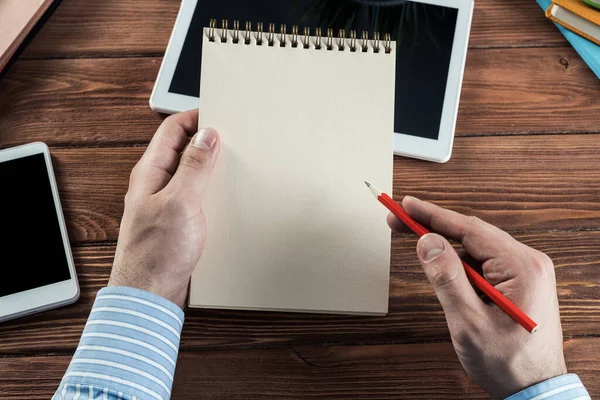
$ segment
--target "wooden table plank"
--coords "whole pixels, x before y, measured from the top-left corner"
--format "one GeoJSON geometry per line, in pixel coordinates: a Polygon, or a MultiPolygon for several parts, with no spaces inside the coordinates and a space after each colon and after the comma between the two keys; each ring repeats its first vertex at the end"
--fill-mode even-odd
{"type": "MultiPolygon", "coordinates": [[[[147,143],[163,118],[149,108],[148,102],[160,64],[161,58],[132,58],[128,59],[93,59],[29,60],[17,62],[0,83],[0,148],[41,139],[50,145],[97,145],[147,143]]],[[[463,136],[501,134],[584,132],[600,132],[600,82],[571,48],[542,48],[538,49],[491,49],[473,50],[469,53],[456,135],[463,136]],[[561,59],[569,60],[568,69],[560,64],[561,59]]]]}
{"type": "MultiPolygon", "coordinates": [[[[23,58],[123,55],[161,54],[165,51],[179,7],[180,0],[112,0],[91,2],[87,0],[64,0],[62,4],[24,53],[23,58]]],[[[518,0],[508,0],[500,2],[489,0],[480,0],[475,3],[475,9],[470,44],[473,48],[484,47],[548,46],[566,45],[566,41],[553,24],[546,20],[543,12],[534,1],[526,2],[518,0]]]]}
{"type": "Polygon", "coordinates": [[[470,52],[467,60],[457,126],[458,135],[503,134],[600,132],[600,81],[579,57],[571,47],[563,48],[529,49],[490,49],[470,52]]]}
{"type": "MultiPolygon", "coordinates": [[[[361,346],[302,346],[290,348],[182,353],[178,361],[172,399],[303,399],[340,399],[344,398],[383,399],[415,398],[424,399],[488,399],[487,395],[465,375],[450,343],[361,346]]],[[[67,355],[47,357],[0,358],[0,396],[4,399],[49,399],[57,387],[70,359],[67,355]]],[[[600,383],[596,378],[600,372],[600,361],[596,356],[600,348],[600,338],[569,339],[565,344],[565,352],[569,370],[578,373],[593,398],[600,396],[600,383]]]]}
{"type": "Polygon", "coordinates": [[[395,160],[394,177],[394,193],[398,199],[405,194],[410,194],[463,213],[476,215],[493,224],[510,231],[518,230],[597,229],[600,225],[600,167],[591,151],[600,145],[600,135],[557,135],[547,136],[461,138],[455,141],[453,160],[446,164],[433,166],[429,163],[399,158],[395,160]]]}
{"type": "Polygon", "coordinates": [[[0,146],[5,147],[39,140],[51,145],[92,145],[112,143],[125,144],[135,142],[148,142],[164,118],[151,110],[148,103],[153,84],[160,66],[160,59],[150,58],[129,59],[30,60],[17,62],[0,82],[0,146]]]}
{"type": "MultiPolygon", "coordinates": [[[[398,200],[405,194],[417,196],[464,213],[476,215],[509,231],[538,230],[597,230],[600,225],[600,166],[597,162],[597,155],[600,151],[600,135],[595,135],[492,137],[460,138],[456,140],[454,156],[448,164],[436,164],[397,157],[394,164],[394,192],[398,200]]],[[[116,241],[130,172],[143,153],[144,147],[114,148],[53,149],[52,153],[71,242],[75,244],[93,241],[116,241]]]]}
{"type": "Polygon", "coordinates": [[[521,46],[528,47],[561,46],[568,45],[567,41],[554,25],[545,18],[544,12],[535,1],[508,0],[502,2],[486,0],[476,0],[471,32],[470,43],[470,48],[503,47],[517,47],[521,46]]]}
{"type": "Polygon", "coordinates": [[[23,58],[44,58],[86,56],[116,56],[164,53],[182,0],[111,0],[99,1],[77,0],[62,0],[62,3],[22,55],[23,58]]]}
{"type": "MultiPolygon", "coordinates": [[[[516,238],[548,254],[554,259],[569,369],[580,374],[594,398],[600,395],[599,369],[600,338],[596,337],[600,316],[600,167],[596,159],[600,149],[600,83],[534,2],[479,0],[476,6],[457,132],[454,158],[445,166],[397,158],[394,169],[395,195],[413,194],[465,213],[475,214],[515,233],[516,238]]],[[[52,151],[82,289],[82,299],[75,305],[0,324],[0,399],[47,399],[52,395],[77,344],[97,290],[106,285],[113,258],[129,172],[164,117],[149,110],[148,100],[181,0],[108,0],[100,2],[64,0],[62,6],[0,83],[0,149],[41,139],[54,147],[52,151]]],[[[415,258],[415,237],[394,235],[391,265],[390,312],[386,317],[338,316],[236,311],[188,310],[182,338],[182,349],[173,398],[378,398],[487,398],[468,381],[452,349],[442,311],[415,258]]]]}
{"type": "Polygon", "coordinates": [[[130,172],[145,150],[145,147],[107,148],[66,149],[52,150],[52,156],[63,209],[71,243],[106,241],[116,241],[124,205],[124,197],[127,191],[130,172]]]}
{"type": "MultiPolygon", "coordinates": [[[[444,316],[432,289],[423,274],[415,253],[416,238],[398,236],[393,239],[391,265],[390,311],[387,317],[367,317],[236,311],[202,310],[187,310],[182,340],[182,349],[265,347],[318,343],[405,343],[419,341],[449,340],[444,316]]],[[[91,246],[74,249],[74,255],[81,287],[82,298],[76,305],[17,320],[0,325],[0,355],[10,354],[71,351],[75,348],[97,291],[107,283],[114,253],[114,246],[91,246]]],[[[533,233],[516,235],[517,239],[548,254],[555,262],[564,333],[567,336],[596,334],[600,318],[600,280],[597,272],[600,267],[600,232],[563,232],[559,233],[533,233]]]]}

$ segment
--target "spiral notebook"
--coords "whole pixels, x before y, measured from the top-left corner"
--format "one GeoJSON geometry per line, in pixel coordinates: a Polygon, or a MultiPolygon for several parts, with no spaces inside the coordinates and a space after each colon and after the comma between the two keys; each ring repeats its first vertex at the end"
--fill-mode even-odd
{"type": "Polygon", "coordinates": [[[220,157],[207,188],[203,208],[208,220],[208,237],[203,255],[192,277],[189,303],[191,307],[330,313],[384,315],[388,309],[390,250],[390,231],[385,221],[386,212],[362,182],[366,179],[389,192],[392,184],[395,69],[395,45],[389,39],[343,32],[311,33],[294,27],[288,32],[285,27],[252,30],[248,25],[242,30],[236,21],[231,29],[213,24],[204,30],[200,100],[200,125],[215,127],[221,135],[222,145],[220,157]]]}

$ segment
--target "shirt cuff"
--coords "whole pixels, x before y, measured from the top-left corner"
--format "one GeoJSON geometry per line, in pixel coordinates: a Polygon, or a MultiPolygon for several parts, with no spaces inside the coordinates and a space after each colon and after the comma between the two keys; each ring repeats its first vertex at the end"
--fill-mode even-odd
{"type": "Polygon", "coordinates": [[[506,400],[531,400],[535,399],[554,400],[591,400],[589,394],[576,374],[568,374],[553,378],[530,387],[519,392],[507,398],[506,400]]]}
{"type": "Polygon", "coordinates": [[[92,387],[101,387],[142,399],[169,399],[171,392],[181,333],[185,315],[179,306],[157,295],[138,289],[127,287],[107,287],[99,291],[76,352],[60,386],[85,385],[92,387]]]}

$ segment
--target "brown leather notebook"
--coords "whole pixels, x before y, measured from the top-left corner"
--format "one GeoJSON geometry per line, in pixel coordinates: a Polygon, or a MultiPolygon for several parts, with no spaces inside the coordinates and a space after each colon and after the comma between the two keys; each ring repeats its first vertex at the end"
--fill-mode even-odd
{"type": "Polygon", "coordinates": [[[553,21],[561,25],[579,35],[599,45],[600,45],[600,11],[589,6],[580,0],[553,0],[552,5],[546,10],[546,16],[553,21]]]}
{"type": "Polygon", "coordinates": [[[53,2],[53,0],[0,0],[0,71],[2,71],[8,62],[18,49],[20,45],[53,2]]]}

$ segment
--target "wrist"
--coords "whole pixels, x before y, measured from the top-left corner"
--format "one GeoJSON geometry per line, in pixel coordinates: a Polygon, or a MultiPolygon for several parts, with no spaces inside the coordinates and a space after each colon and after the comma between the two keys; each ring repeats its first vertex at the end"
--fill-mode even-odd
{"type": "Polygon", "coordinates": [[[180,307],[181,309],[185,308],[188,291],[189,280],[183,282],[179,279],[173,279],[157,277],[143,276],[138,276],[132,277],[125,274],[118,270],[113,269],[107,286],[112,286],[129,287],[143,290],[157,295],[164,298],[180,307]]]}
{"type": "Polygon", "coordinates": [[[551,378],[531,386],[516,393],[504,400],[524,400],[536,398],[553,399],[563,398],[574,399],[590,399],[589,394],[580,379],[576,374],[566,373],[566,374],[551,378]]]}
{"type": "Polygon", "coordinates": [[[553,366],[547,366],[548,369],[542,373],[527,377],[522,375],[522,380],[512,387],[508,387],[500,388],[498,392],[500,394],[494,397],[501,399],[508,398],[512,399],[515,394],[523,392],[531,388],[539,386],[541,384],[568,374],[564,359],[562,361],[553,366]]]}

